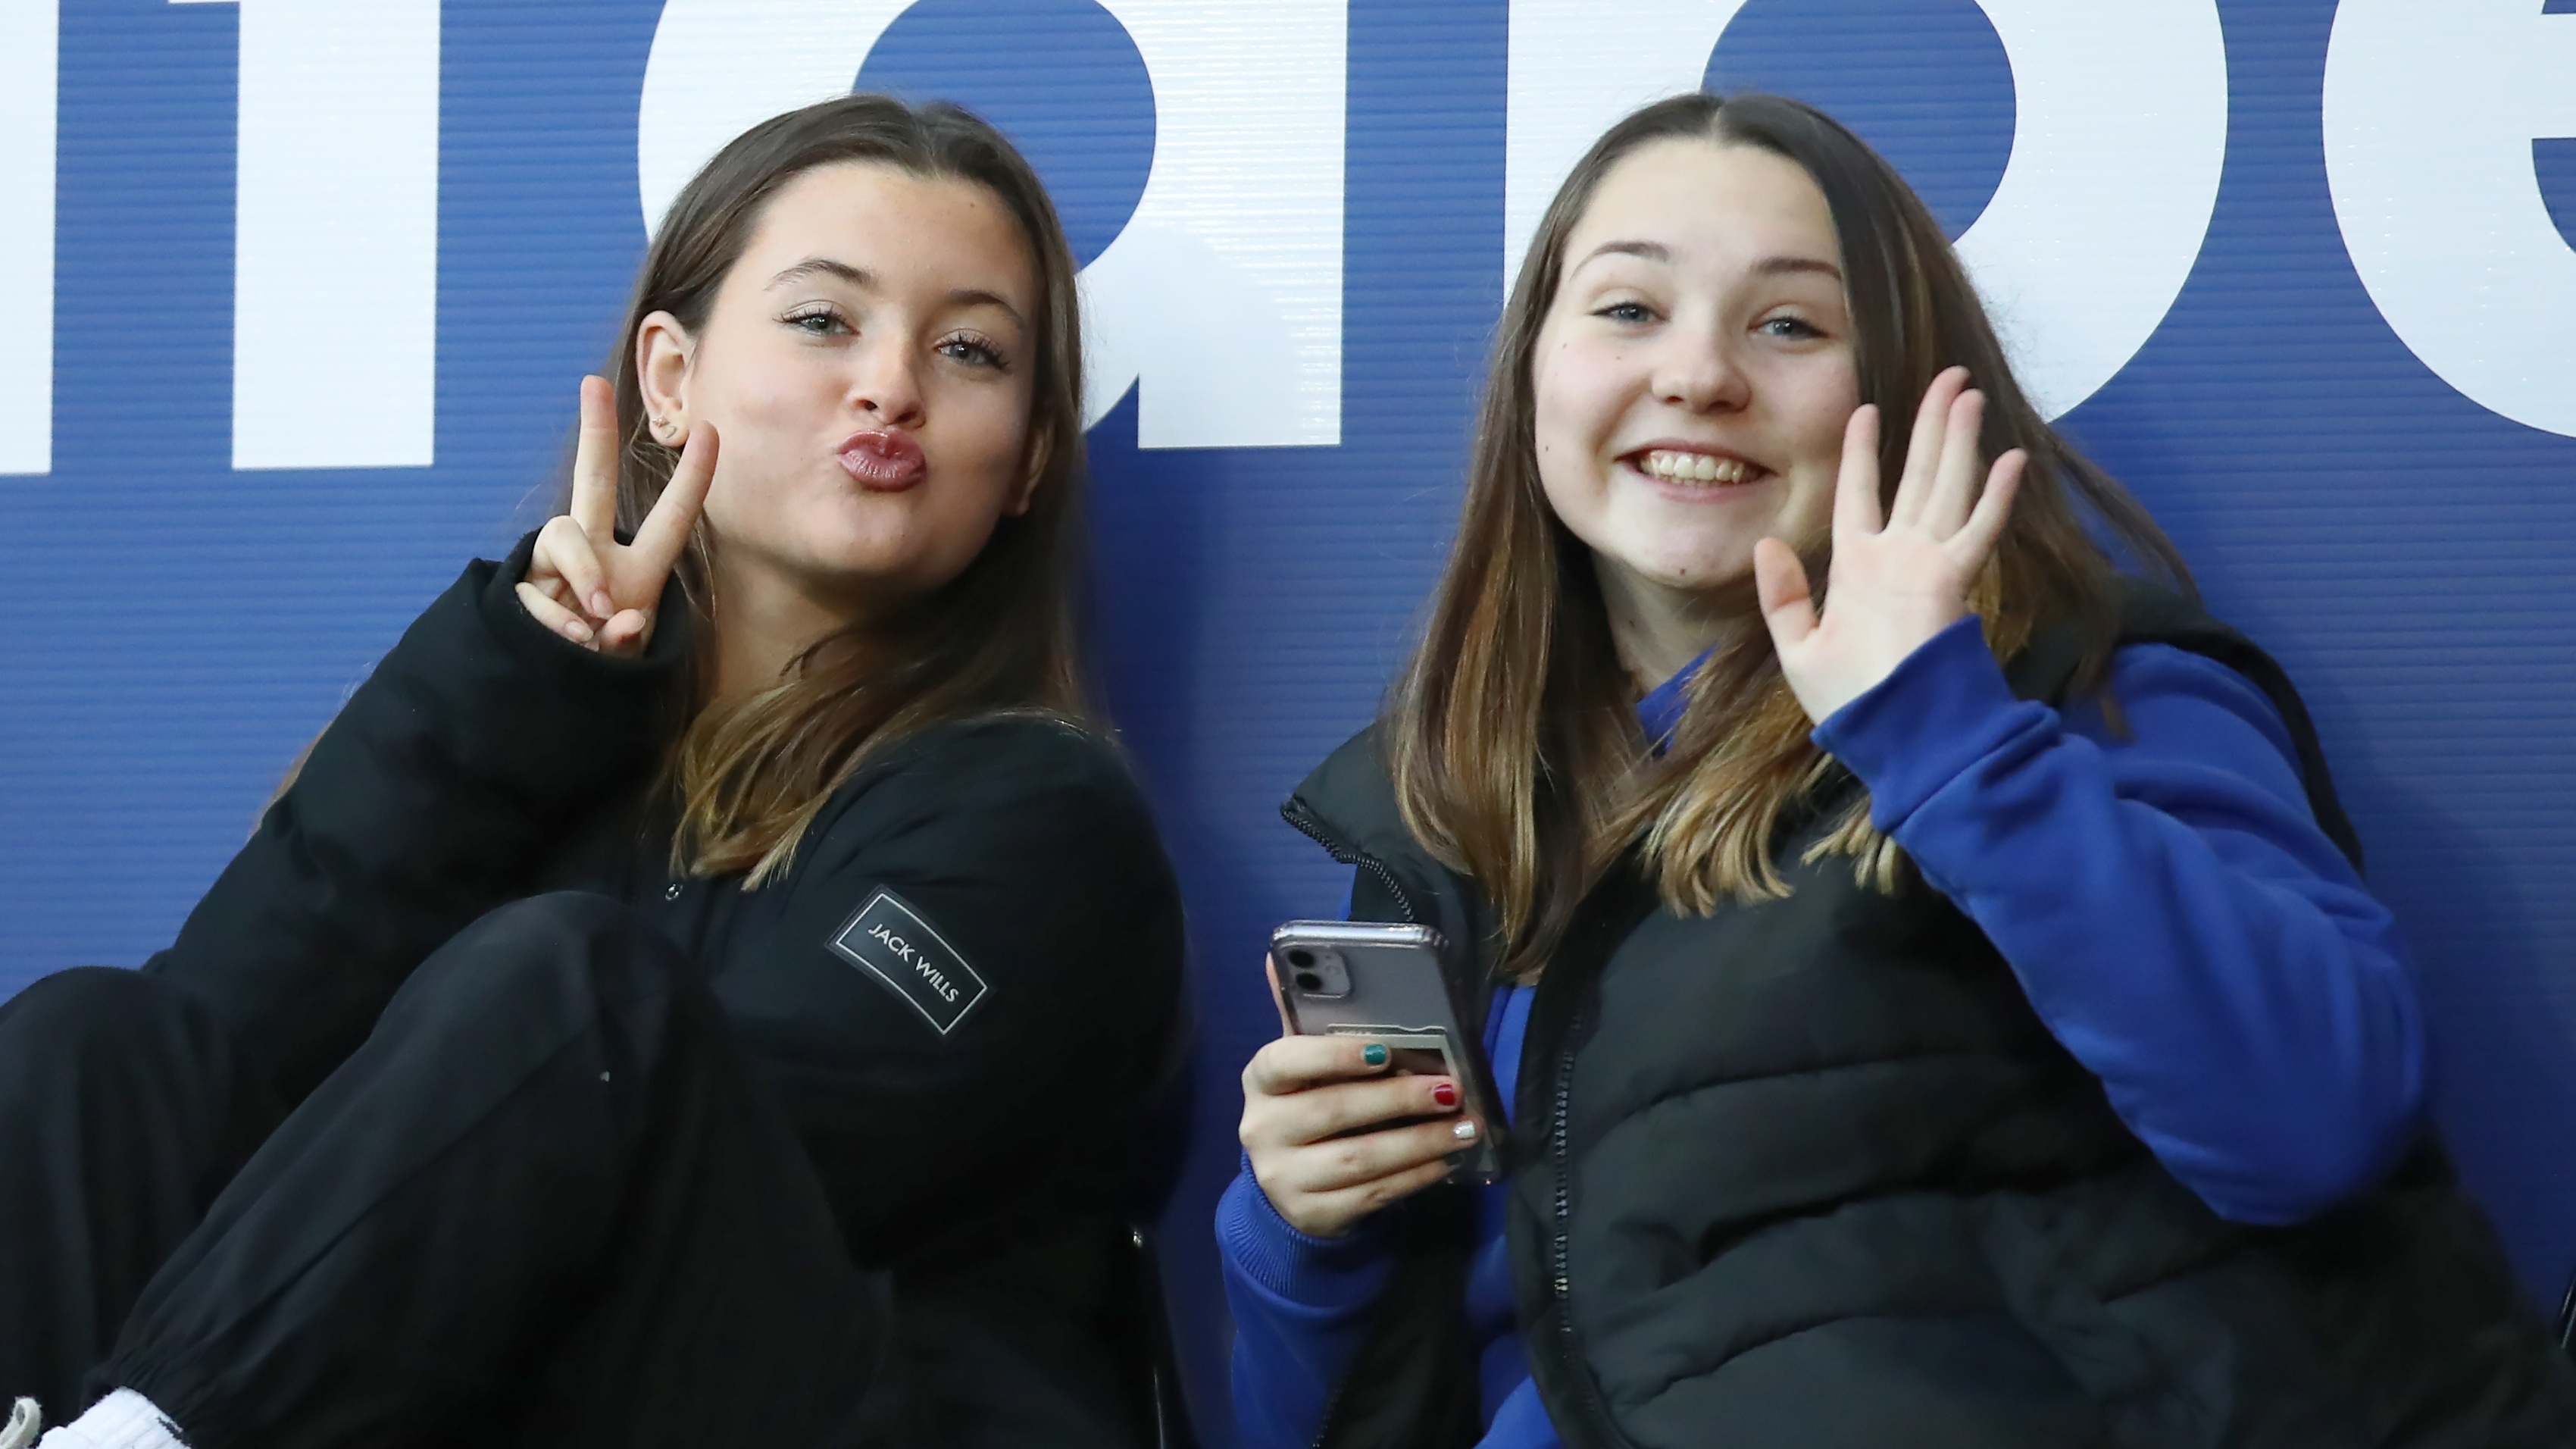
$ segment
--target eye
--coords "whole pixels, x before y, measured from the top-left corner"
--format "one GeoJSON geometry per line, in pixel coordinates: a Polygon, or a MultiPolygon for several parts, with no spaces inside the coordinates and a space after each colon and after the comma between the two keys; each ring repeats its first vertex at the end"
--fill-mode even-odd
{"type": "Polygon", "coordinates": [[[820,338],[843,335],[853,330],[837,310],[827,305],[816,305],[798,309],[786,315],[782,320],[785,325],[810,337],[820,338]]]}
{"type": "Polygon", "coordinates": [[[968,335],[951,336],[937,345],[936,350],[942,355],[971,367],[1001,371],[1008,371],[1008,361],[995,347],[981,339],[968,335]]]}
{"type": "Polygon", "coordinates": [[[1626,325],[1639,325],[1654,320],[1655,314],[1644,303],[1632,300],[1613,303],[1594,311],[1594,316],[1626,325]]]}
{"type": "Polygon", "coordinates": [[[1824,332],[1802,318],[1791,316],[1775,316],[1758,324],[1757,330],[1765,335],[1786,340],[1816,340],[1825,336],[1824,332]]]}

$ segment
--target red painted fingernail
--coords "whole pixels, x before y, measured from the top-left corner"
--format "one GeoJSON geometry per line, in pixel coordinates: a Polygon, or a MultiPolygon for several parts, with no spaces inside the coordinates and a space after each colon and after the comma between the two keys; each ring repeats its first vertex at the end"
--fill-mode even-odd
{"type": "Polygon", "coordinates": [[[1453,1108],[1458,1104],[1459,1094],[1454,1084],[1444,1082],[1433,1087],[1432,1096],[1436,1104],[1443,1108],[1453,1108]]]}

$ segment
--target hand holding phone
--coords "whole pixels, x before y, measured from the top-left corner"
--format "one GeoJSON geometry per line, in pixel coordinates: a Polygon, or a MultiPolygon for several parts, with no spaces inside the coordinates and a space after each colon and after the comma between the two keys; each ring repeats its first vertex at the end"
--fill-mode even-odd
{"type": "Polygon", "coordinates": [[[1267,968],[1287,1035],[1258,1052],[1244,1074],[1246,1105],[1240,1133],[1257,1179],[1283,1218],[1313,1236],[1338,1236],[1371,1211],[1449,1176],[1491,1181],[1503,1166],[1490,1076],[1462,1008],[1462,994],[1440,936],[1424,927],[1342,922],[1291,922],[1277,930],[1267,968]]]}
{"type": "Polygon", "coordinates": [[[1262,1047],[1243,1072],[1245,1103],[1239,1134],[1256,1180],[1279,1215],[1299,1232],[1326,1238],[1343,1236],[1371,1213],[1450,1176],[1452,1157],[1484,1135],[1483,1125],[1460,1109],[1464,1096],[1448,1078],[1393,1074],[1393,1050],[1360,1038],[1289,1034],[1262,1047]]]}

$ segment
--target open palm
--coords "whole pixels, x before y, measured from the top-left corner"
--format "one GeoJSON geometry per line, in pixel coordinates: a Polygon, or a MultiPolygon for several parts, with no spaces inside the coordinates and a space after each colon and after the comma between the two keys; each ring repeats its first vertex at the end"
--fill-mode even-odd
{"type": "Polygon", "coordinates": [[[1861,406],[1847,425],[1835,495],[1827,597],[1820,617],[1805,568],[1787,542],[1767,537],[1757,545],[1754,562],[1760,603],[1786,680],[1811,719],[1820,722],[1886,678],[1913,651],[1967,614],[1967,593],[1999,540],[2027,457],[2015,448],[1981,469],[1978,445],[1984,398],[1966,386],[1966,369],[1952,367],[1933,381],[1917,414],[1902,475],[1883,523],[1879,514],[1879,409],[1861,406]]]}

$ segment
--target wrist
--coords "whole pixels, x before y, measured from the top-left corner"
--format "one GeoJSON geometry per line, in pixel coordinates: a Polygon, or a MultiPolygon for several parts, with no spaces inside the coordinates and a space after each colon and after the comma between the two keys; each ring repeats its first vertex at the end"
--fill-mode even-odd
{"type": "Polygon", "coordinates": [[[1871,793],[1873,821],[1880,829],[1895,833],[1926,800],[2048,711],[2017,698],[1984,640],[1979,620],[1967,615],[1909,653],[1892,671],[1815,727],[1813,740],[1855,774],[1871,793]]]}

